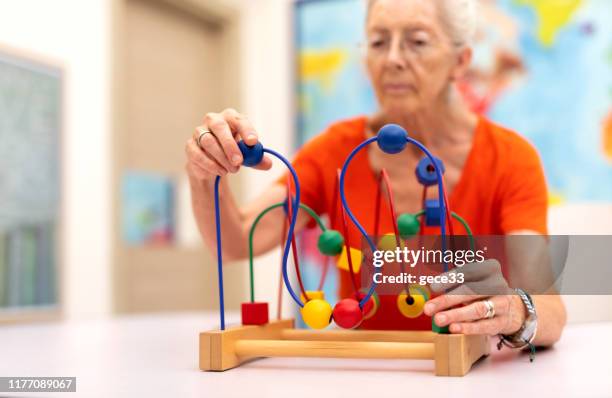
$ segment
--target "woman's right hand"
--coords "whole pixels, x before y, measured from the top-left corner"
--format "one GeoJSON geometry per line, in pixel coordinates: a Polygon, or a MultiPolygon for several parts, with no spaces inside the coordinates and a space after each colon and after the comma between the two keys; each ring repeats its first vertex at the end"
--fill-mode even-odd
{"type": "MultiPolygon", "coordinates": [[[[243,140],[249,146],[255,145],[258,141],[258,136],[249,120],[243,115],[230,108],[218,113],[207,113],[201,126],[196,127],[194,134],[187,142],[185,148],[187,159],[186,168],[190,177],[202,181],[212,180],[217,176],[224,176],[230,173],[237,173],[244,160],[236,141],[243,140]],[[198,146],[198,139],[202,131],[211,131],[201,136],[198,146]]],[[[272,164],[270,157],[264,156],[262,162],[253,168],[267,170],[271,168],[272,164]]]]}

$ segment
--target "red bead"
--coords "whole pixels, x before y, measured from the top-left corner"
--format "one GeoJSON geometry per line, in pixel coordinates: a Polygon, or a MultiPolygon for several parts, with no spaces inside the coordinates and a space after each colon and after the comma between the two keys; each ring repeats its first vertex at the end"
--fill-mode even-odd
{"type": "MultiPolygon", "coordinates": [[[[365,304],[362,309],[364,320],[372,317],[376,312],[378,308],[378,298],[376,292],[374,293],[365,304]]],[[[363,290],[357,293],[353,293],[353,297],[359,302],[367,295],[363,290]]]]}
{"type": "Polygon", "coordinates": [[[362,310],[359,306],[359,303],[356,299],[348,298],[340,301],[334,307],[332,315],[335,323],[339,326],[346,329],[352,329],[358,327],[363,320],[363,314],[362,310]]]}
{"type": "Polygon", "coordinates": [[[261,325],[269,323],[269,317],[268,302],[249,302],[241,304],[241,309],[242,325],[261,325]]]}

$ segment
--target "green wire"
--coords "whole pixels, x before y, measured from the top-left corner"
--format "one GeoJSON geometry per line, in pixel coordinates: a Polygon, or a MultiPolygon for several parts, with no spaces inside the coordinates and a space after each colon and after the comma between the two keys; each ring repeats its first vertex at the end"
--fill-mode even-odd
{"type": "MultiPolygon", "coordinates": [[[[451,212],[452,217],[461,223],[465,230],[470,240],[470,246],[473,252],[475,249],[475,242],[473,234],[471,229],[468,224],[466,220],[465,220],[460,216],[454,212],[451,212]]],[[[422,216],[425,214],[425,210],[422,210],[418,212],[413,216],[418,217],[422,216]]]]}
{"type": "Polygon", "coordinates": [[[475,249],[475,241],[471,229],[466,221],[460,216],[454,212],[451,212],[453,218],[454,218],[460,222],[463,226],[467,233],[470,240],[470,246],[472,251],[476,250],[475,249]]]}
{"type": "MultiPolygon", "coordinates": [[[[270,211],[279,207],[284,206],[284,202],[280,202],[272,205],[266,208],[257,216],[252,225],[249,232],[249,267],[250,289],[250,299],[252,303],[255,302],[254,285],[254,278],[253,255],[253,242],[254,234],[256,227],[261,219],[270,211]]],[[[302,203],[299,204],[300,209],[304,210],[315,220],[322,231],[326,230],[325,226],[318,215],[308,206],[302,203]]]]}

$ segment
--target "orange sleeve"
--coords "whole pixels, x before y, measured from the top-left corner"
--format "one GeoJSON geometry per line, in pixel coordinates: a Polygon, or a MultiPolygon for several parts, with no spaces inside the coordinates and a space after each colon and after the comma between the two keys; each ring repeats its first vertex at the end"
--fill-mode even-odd
{"type": "Polygon", "coordinates": [[[547,220],[548,198],[545,176],[537,151],[528,143],[520,139],[513,147],[510,163],[502,180],[501,212],[500,210],[502,232],[507,233],[520,230],[532,230],[547,235],[547,220]]]}
{"type": "MultiPolygon", "coordinates": [[[[325,151],[326,133],[320,135],[308,142],[300,149],[299,149],[291,163],[295,170],[300,183],[300,202],[310,207],[319,215],[325,213],[325,204],[323,196],[324,188],[323,166],[322,159],[325,155],[325,151]]],[[[291,174],[287,171],[282,177],[277,180],[277,183],[286,184],[287,178],[291,174]]]]}

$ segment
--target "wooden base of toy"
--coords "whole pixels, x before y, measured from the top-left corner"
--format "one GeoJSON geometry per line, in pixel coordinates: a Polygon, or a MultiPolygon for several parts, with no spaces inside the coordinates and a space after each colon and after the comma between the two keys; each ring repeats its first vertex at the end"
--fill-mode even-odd
{"type": "Polygon", "coordinates": [[[294,329],[294,320],[277,320],[261,326],[239,326],[223,330],[217,330],[200,333],[199,366],[202,371],[223,371],[236,367],[249,360],[261,357],[320,357],[343,358],[421,359],[435,360],[435,374],[439,376],[464,376],[478,359],[489,354],[489,340],[487,336],[472,336],[457,334],[438,334],[427,331],[378,331],[356,330],[330,330],[318,331],[294,329]]]}

